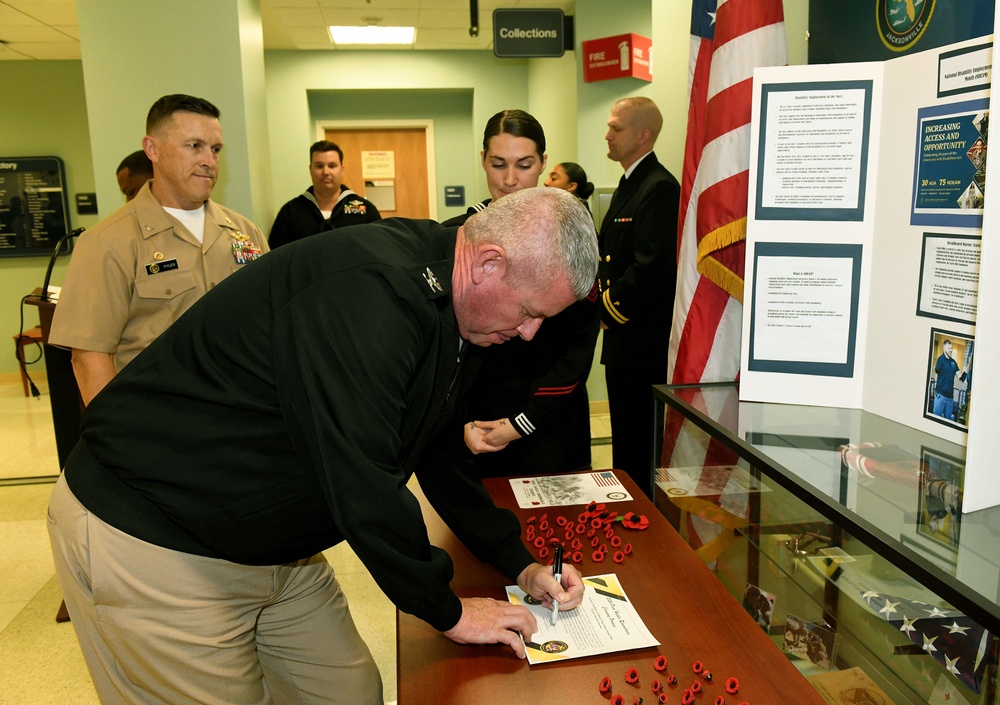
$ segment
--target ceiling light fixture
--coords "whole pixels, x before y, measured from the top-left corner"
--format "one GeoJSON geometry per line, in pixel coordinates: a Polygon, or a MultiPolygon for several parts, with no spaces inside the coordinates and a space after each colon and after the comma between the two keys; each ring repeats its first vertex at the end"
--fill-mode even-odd
{"type": "Polygon", "coordinates": [[[338,45],[412,45],[415,37],[415,27],[358,26],[329,26],[330,31],[333,42],[338,45]]]}

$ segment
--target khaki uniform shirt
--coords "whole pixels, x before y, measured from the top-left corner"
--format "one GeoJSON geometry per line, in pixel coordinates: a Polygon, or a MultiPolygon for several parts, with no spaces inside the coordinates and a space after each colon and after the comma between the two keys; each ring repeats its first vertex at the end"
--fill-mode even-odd
{"type": "Polygon", "coordinates": [[[203,244],[199,242],[181,223],[166,212],[150,191],[151,182],[147,182],[136,198],[80,236],[67,271],[53,319],[49,343],[62,347],[114,354],[116,371],[121,370],[204,294],[224,278],[269,249],[259,229],[246,218],[209,200],[206,204],[203,244]]]}

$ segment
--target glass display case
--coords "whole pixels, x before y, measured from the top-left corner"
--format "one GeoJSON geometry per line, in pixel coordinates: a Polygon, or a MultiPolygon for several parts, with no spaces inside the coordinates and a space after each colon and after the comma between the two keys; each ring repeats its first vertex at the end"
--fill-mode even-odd
{"type": "Polygon", "coordinates": [[[739,401],[736,384],[654,387],[658,428],[664,428],[654,447],[656,504],[751,615],[831,703],[933,703],[998,705],[997,669],[1000,627],[1000,507],[962,514],[965,448],[861,410],[739,401]]]}

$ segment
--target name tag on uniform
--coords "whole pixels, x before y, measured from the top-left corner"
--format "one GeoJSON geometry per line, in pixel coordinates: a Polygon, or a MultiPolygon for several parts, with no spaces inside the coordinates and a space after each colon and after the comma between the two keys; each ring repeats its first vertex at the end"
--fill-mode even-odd
{"type": "Polygon", "coordinates": [[[159,262],[157,262],[145,265],[144,269],[148,275],[152,275],[167,271],[178,269],[178,263],[176,259],[173,259],[159,262]]]}

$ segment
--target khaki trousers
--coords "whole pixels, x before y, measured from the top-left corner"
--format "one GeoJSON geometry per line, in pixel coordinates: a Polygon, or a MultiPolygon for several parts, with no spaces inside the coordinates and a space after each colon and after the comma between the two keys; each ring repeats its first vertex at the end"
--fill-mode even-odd
{"type": "Polygon", "coordinates": [[[117,530],[90,513],[74,496],[63,478],[59,479],[51,497],[48,520],[57,576],[91,676],[102,705],[187,705],[306,705],[336,703],[383,705],[381,678],[367,646],[356,630],[344,594],[323,555],[290,564],[270,566],[246,566],[157,547],[117,530]]]}

